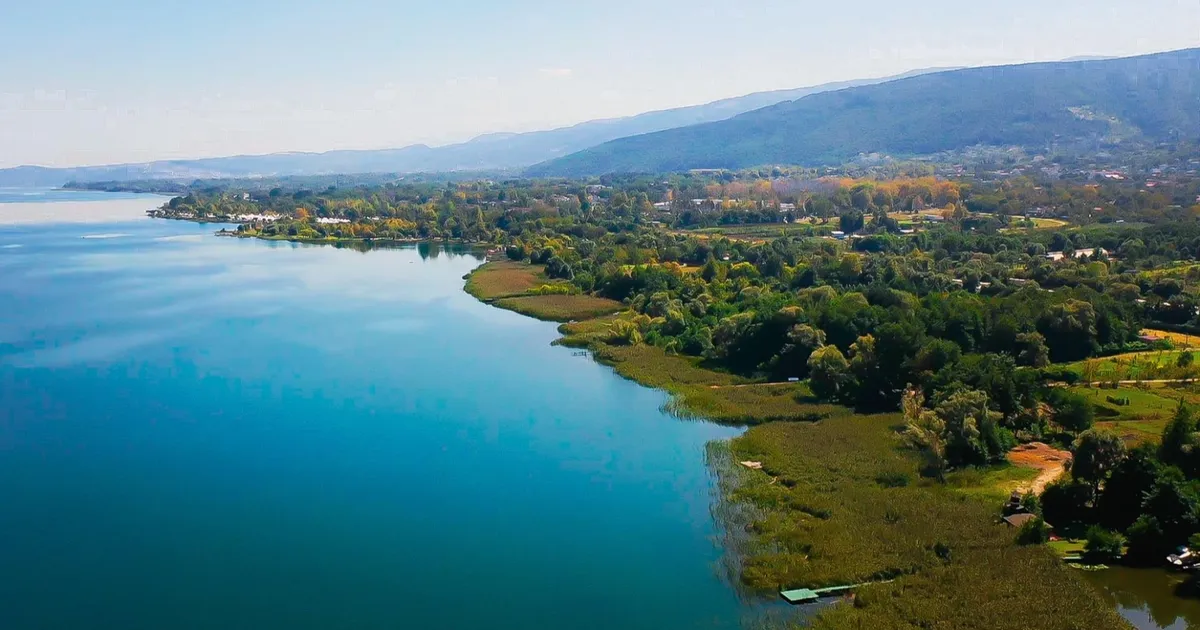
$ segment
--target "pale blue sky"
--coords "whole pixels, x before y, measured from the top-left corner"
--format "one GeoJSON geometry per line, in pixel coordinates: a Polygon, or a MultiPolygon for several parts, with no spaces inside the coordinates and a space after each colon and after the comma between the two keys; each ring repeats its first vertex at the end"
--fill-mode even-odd
{"type": "Polygon", "coordinates": [[[1200,46],[1200,0],[919,0],[770,1],[766,0],[557,0],[438,0],[418,3],[405,0],[212,0],[201,2],[130,0],[0,0],[0,167],[27,163],[59,166],[267,152],[392,147],[418,142],[447,143],[491,131],[523,131],[697,103],[758,91],[893,74],[916,68],[1052,60],[1081,55],[1124,55],[1200,46]]]}

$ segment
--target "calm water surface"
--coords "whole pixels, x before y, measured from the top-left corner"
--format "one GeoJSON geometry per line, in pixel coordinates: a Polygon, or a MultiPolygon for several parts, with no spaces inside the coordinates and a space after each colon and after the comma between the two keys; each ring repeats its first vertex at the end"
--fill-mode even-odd
{"type": "Polygon", "coordinates": [[[1186,630],[1200,628],[1200,600],[1193,597],[1181,597],[1174,595],[1187,576],[1159,570],[1149,570],[1115,567],[1104,571],[1085,573],[1086,579],[1098,588],[1115,607],[1139,630],[1186,630]]]}
{"type": "Polygon", "coordinates": [[[28,219],[36,203],[0,204],[0,611],[0,629],[529,628],[611,629],[737,628],[747,611],[716,569],[721,557],[710,512],[712,479],[704,464],[704,444],[735,435],[735,430],[670,418],[659,411],[665,395],[636,385],[568,349],[551,347],[556,327],[480,304],[461,291],[462,276],[481,262],[474,257],[425,249],[358,251],[212,237],[214,227],[139,218],[160,200],[126,197],[41,204],[38,222],[28,219]]]}

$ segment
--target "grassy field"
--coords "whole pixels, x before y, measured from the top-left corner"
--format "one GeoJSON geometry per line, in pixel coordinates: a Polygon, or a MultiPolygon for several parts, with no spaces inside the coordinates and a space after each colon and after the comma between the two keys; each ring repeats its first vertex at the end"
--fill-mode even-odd
{"type": "Polygon", "coordinates": [[[493,305],[539,319],[562,322],[591,319],[623,310],[625,306],[619,302],[603,298],[584,295],[532,295],[503,298],[495,301],[493,305]]]}
{"type": "Polygon", "coordinates": [[[487,263],[478,268],[469,275],[465,289],[470,294],[478,299],[487,301],[507,297],[523,295],[543,285],[561,284],[562,282],[545,277],[543,267],[505,260],[495,260],[487,263]]]}
{"type": "Polygon", "coordinates": [[[1079,540],[1063,539],[1049,542],[1048,547],[1060,556],[1081,556],[1085,551],[1085,541],[1079,540]]]}
{"type": "MultiPolygon", "coordinates": [[[[807,227],[802,228],[803,223],[795,224],[779,224],[756,224],[724,226],[676,231],[677,234],[702,238],[718,238],[723,237],[731,240],[758,243],[766,242],[787,235],[801,235],[807,232],[807,227]]],[[[835,226],[828,229],[836,229],[835,226]]]]}
{"type": "Polygon", "coordinates": [[[613,366],[618,374],[647,386],[663,389],[674,395],[666,410],[677,416],[687,418],[704,418],[719,422],[735,424],[755,424],[772,421],[814,421],[845,410],[841,407],[811,402],[811,392],[801,383],[755,384],[730,374],[705,369],[696,358],[669,354],[660,348],[645,345],[629,346],[593,345],[598,360],[613,366]]]}
{"type": "Polygon", "coordinates": [[[1183,349],[1200,347],[1200,336],[1155,329],[1145,329],[1142,334],[1162,339],[1166,339],[1172,342],[1176,348],[1183,349]]]}
{"type": "MultiPolygon", "coordinates": [[[[768,593],[782,587],[814,587],[895,578],[894,582],[859,589],[855,604],[825,608],[813,621],[812,627],[830,629],[971,629],[1015,630],[1035,627],[1048,630],[1126,628],[1118,615],[1044,547],[1013,547],[1013,531],[997,523],[997,506],[964,493],[975,482],[960,478],[963,488],[937,486],[919,477],[916,463],[901,449],[895,429],[899,417],[846,415],[814,424],[772,423],[756,427],[733,443],[734,459],[763,462],[764,472],[735,491],[734,500],[748,501],[757,507],[760,517],[750,526],[754,536],[742,573],[745,584],[768,593]]],[[[1017,473],[1000,470],[999,478],[1017,473]]]]}
{"type": "Polygon", "coordinates": [[[947,475],[946,483],[947,487],[955,489],[968,496],[986,501],[994,505],[999,505],[1007,500],[1014,490],[1028,487],[1038,475],[1039,470],[1011,465],[998,465],[987,469],[971,469],[956,471],[947,475]]]}
{"type": "Polygon", "coordinates": [[[1192,405],[1200,401],[1200,393],[1195,385],[1178,385],[1157,384],[1140,387],[1122,387],[1115,389],[1105,389],[1082,386],[1072,387],[1071,391],[1086,396],[1096,410],[1096,426],[1114,431],[1129,443],[1137,443],[1159,440],[1166,424],[1173,416],[1181,398],[1192,405]],[[1108,399],[1128,399],[1129,405],[1119,405],[1108,399]]]}
{"type": "Polygon", "coordinates": [[[542,267],[505,260],[490,261],[472,272],[468,277],[465,290],[476,298],[502,308],[543,320],[565,322],[591,319],[623,310],[625,306],[615,301],[597,297],[566,292],[576,290],[565,281],[546,278],[542,267]],[[565,291],[560,293],[547,291],[565,291]]]}
{"type": "Polygon", "coordinates": [[[1030,220],[1034,223],[1035,229],[1056,229],[1070,226],[1070,224],[1066,221],[1058,219],[1049,218],[1031,217],[1030,220]]]}
{"type": "Polygon", "coordinates": [[[1132,353],[1093,359],[1067,364],[1065,368],[1078,374],[1086,382],[1132,381],[1139,380],[1169,380],[1194,378],[1200,375],[1200,367],[1181,368],[1176,365],[1181,354],[1191,351],[1183,350],[1170,350],[1132,353]]]}
{"type": "Polygon", "coordinates": [[[1141,272],[1142,275],[1152,279],[1159,279],[1165,277],[1170,277],[1194,279],[1200,276],[1200,264],[1183,262],[1175,262],[1153,269],[1141,272]]]}

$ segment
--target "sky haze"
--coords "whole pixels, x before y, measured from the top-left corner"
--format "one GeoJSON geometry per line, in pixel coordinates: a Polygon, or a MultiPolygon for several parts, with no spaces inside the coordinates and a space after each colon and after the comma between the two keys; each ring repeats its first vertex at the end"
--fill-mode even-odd
{"type": "Polygon", "coordinates": [[[0,46],[0,167],[28,164],[68,166],[290,151],[396,147],[414,143],[443,144],[494,131],[526,131],[705,102],[752,92],[895,74],[917,68],[1055,60],[1084,55],[1120,56],[1200,46],[1200,9],[1195,0],[1014,0],[1006,3],[929,0],[917,4],[870,0],[831,3],[749,0],[734,2],[664,0],[581,2],[445,0],[437,3],[373,0],[328,2],[267,0],[177,2],[52,0],[19,3],[5,0],[0,46]]]}

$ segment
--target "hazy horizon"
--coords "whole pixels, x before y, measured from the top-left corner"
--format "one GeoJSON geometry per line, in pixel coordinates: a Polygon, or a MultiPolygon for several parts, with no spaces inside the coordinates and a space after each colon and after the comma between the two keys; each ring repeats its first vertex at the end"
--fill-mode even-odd
{"type": "Polygon", "coordinates": [[[70,167],[277,153],[311,153],[455,144],[483,134],[536,131],[705,103],[752,93],[895,75],[917,69],[1053,61],[1085,56],[1129,56],[1200,46],[1200,13],[1183,0],[1149,0],[1134,7],[1117,1],[1041,3],[1018,0],[999,9],[934,0],[917,9],[871,0],[841,6],[782,6],[758,0],[728,6],[713,2],[608,2],[563,6],[538,0],[516,0],[499,7],[468,0],[454,0],[431,7],[417,3],[347,0],[333,9],[320,3],[259,0],[165,7],[134,0],[119,0],[101,7],[75,0],[54,0],[12,8],[0,31],[0,166],[70,167]],[[848,20],[846,15],[868,15],[868,20],[848,20]]]}

